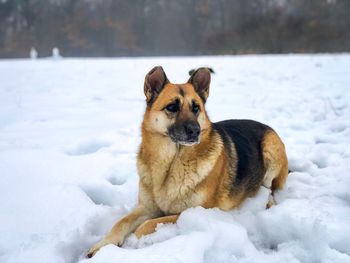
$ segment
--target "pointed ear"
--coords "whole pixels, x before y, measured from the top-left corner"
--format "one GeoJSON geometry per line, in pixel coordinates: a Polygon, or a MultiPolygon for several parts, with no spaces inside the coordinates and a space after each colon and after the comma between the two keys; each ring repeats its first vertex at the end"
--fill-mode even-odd
{"type": "MultiPolygon", "coordinates": [[[[191,77],[193,74],[196,70],[197,69],[190,69],[192,70],[188,70],[190,71],[188,72],[191,77]]],[[[206,68],[212,73],[215,73],[213,69],[209,67],[206,68]]]]}
{"type": "Polygon", "coordinates": [[[194,88],[198,95],[202,98],[203,102],[206,102],[206,100],[209,94],[209,89],[211,77],[211,72],[209,68],[200,68],[195,71],[192,74],[188,82],[192,84],[194,88]]]}
{"type": "Polygon", "coordinates": [[[155,67],[146,75],[144,85],[144,92],[146,97],[147,105],[151,105],[160,93],[163,88],[165,84],[169,83],[169,81],[162,67],[160,66],[156,66],[158,67],[155,67]]]}

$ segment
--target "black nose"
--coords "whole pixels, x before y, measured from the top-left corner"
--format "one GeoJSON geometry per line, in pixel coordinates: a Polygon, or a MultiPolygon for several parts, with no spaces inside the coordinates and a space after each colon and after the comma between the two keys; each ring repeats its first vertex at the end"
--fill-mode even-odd
{"type": "Polygon", "coordinates": [[[185,124],[185,131],[188,137],[193,138],[197,138],[199,136],[200,132],[200,126],[196,123],[190,122],[192,123],[189,123],[185,124]]]}

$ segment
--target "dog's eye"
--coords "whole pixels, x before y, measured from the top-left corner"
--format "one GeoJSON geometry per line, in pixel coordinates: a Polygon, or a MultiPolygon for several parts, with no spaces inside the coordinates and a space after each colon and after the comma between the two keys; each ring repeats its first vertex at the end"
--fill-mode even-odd
{"type": "Polygon", "coordinates": [[[179,111],[179,104],[177,100],[175,103],[170,103],[172,104],[167,105],[165,109],[170,112],[174,113],[178,111],[179,111]]]}
{"type": "Polygon", "coordinates": [[[199,105],[195,104],[197,103],[192,103],[192,111],[195,115],[196,114],[198,113],[200,109],[199,105]]]}

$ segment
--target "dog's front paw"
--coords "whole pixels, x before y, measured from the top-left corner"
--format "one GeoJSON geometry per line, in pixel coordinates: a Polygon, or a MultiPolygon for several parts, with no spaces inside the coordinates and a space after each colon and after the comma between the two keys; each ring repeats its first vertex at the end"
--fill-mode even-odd
{"type": "Polygon", "coordinates": [[[123,239],[121,238],[105,238],[99,242],[89,249],[89,250],[86,255],[89,258],[93,257],[102,247],[111,244],[113,244],[117,246],[121,246],[123,242],[123,239]]]}

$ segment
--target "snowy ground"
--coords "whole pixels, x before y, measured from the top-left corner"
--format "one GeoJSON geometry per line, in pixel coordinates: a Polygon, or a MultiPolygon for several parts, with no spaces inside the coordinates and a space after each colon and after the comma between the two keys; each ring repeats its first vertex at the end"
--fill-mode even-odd
{"type": "Polygon", "coordinates": [[[11,60],[0,60],[0,262],[155,262],[350,262],[350,55],[231,56],[225,57],[162,58],[113,59],[11,60]],[[162,65],[172,82],[186,82],[188,69],[205,65],[212,66],[217,73],[213,77],[207,109],[212,121],[233,118],[250,118],[269,124],[277,130],[286,144],[291,170],[285,189],[277,195],[278,205],[269,210],[264,209],[268,191],[262,189],[257,197],[249,201],[239,210],[228,212],[197,207],[184,212],[176,225],[161,225],[157,232],[138,241],[131,235],[122,249],[111,245],[101,250],[94,258],[87,260],[84,255],[89,247],[103,236],[115,222],[135,205],[137,194],[137,180],[135,158],[140,139],[139,129],[145,104],[143,94],[143,77],[155,65],[162,65]]]}

